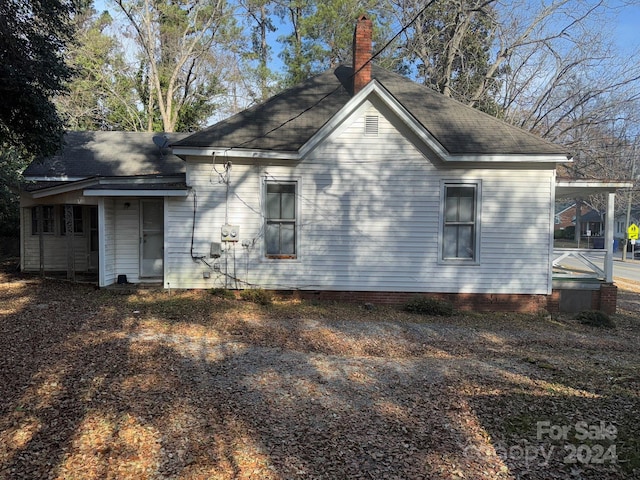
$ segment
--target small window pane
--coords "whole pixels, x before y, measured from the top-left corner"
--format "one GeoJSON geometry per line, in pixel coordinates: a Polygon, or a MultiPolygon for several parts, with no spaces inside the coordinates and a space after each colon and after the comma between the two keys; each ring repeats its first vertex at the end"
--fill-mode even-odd
{"type": "Polygon", "coordinates": [[[266,214],[268,218],[276,218],[274,219],[280,218],[280,197],[279,193],[273,193],[267,192],[267,210],[266,214]]]}
{"type": "Polygon", "coordinates": [[[279,225],[267,225],[266,230],[265,236],[266,240],[266,248],[267,254],[272,255],[279,254],[279,225]]]}
{"type": "Polygon", "coordinates": [[[158,202],[142,202],[142,206],[143,212],[142,217],[143,225],[143,229],[153,230],[157,230],[161,226],[163,222],[163,207],[162,203],[158,202]]]}
{"type": "Polygon", "coordinates": [[[449,226],[444,228],[444,232],[443,253],[444,258],[456,258],[457,244],[456,238],[457,230],[455,226],[449,226]]]}
{"type": "Polygon", "coordinates": [[[445,221],[449,222],[453,222],[457,221],[458,206],[455,198],[448,197],[445,204],[445,221]]]}
{"type": "Polygon", "coordinates": [[[281,254],[295,254],[295,234],[294,225],[290,224],[281,224],[281,254]]]}
{"type": "Polygon", "coordinates": [[[473,258],[474,249],[473,248],[473,227],[464,225],[465,226],[458,226],[458,244],[457,248],[456,257],[461,258],[466,258],[470,259],[473,258]]]}
{"type": "MultiPolygon", "coordinates": [[[[42,206],[42,214],[43,216],[42,221],[43,233],[54,233],[54,206],[42,206]]],[[[39,234],[38,215],[39,207],[32,207],[32,234],[39,234]]]]}
{"type": "Polygon", "coordinates": [[[291,219],[295,218],[295,195],[291,193],[282,193],[281,200],[282,210],[280,218],[285,219],[291,219]]]}
{"type": "Polygon", "coordinates": [[[473,199],[474,198],[470,197],[463,196],[459,198],[459,216],[458,221],[465,222],[472,222],[474,214],[474,204],[473,199]]]}

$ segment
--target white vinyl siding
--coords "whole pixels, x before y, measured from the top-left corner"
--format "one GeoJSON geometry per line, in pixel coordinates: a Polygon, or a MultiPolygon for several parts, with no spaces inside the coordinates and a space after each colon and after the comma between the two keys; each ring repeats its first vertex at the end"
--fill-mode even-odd
{"type": "Polygon", "coordinates": [[[187,162],[187,182],[193,189],[187,198],[170,199],[168,205],[166,286],[182,288],[237,287],[257,286],[262,288],[321,290],[547,294],[550,283],[550,223],[554,183],[553,170],[548,166],[510,164],[506,166],[465,165],[452,168],[430,154],[416,149],[408,129],[391,117],[381,104],[369,104],[350,117],[302,161],[246,160],[227,155],[233,166],[228,193],[224,184],[219,183],[210,158],[188,157],[187,162]],[[441,262],[442,223],[442,182],[478,183],[482,179],[481,201],[477,202],[477,262],[441,262]],[[265,198],[262,184],[264,179],[301,178],[296,197],[298,204],[296,261],[282,261],[265,258],[265,198]],[[211,242],[220,242],[220,227],[227,222],[240,227],[240,242],[226,245],[219,259],[210,258],[211,242]],[[364,136],[366,115],[378,115],[378,137],[364,136]],[[197,197],[194,223],[194,193],[197,197]]]}
{"type": "MultiPolygon", "coordinates": [[[[55,220],[63,209],[63,205],[50,205],[43,207],[43,210],[48,211],[51,218],[51,233],[43,233],[44,267],[45,271],[66,271],[68,266],[67,249],[67,238],[57,233],[60,227],[55,220]]],[[[27,208],[29,222],[24,222],[25,232],[23,239],[24,244],[23,267],[25,271],[38,271],[40,267],[40,237],[38,233],[33,231],[34,223],[33,219],[35,215],[31,212],[38,207],[27,208]]],[[[88,240],[85,234],[73,236],[73,249],[74,267],[76,271],[88,271],[88,240]]]]}

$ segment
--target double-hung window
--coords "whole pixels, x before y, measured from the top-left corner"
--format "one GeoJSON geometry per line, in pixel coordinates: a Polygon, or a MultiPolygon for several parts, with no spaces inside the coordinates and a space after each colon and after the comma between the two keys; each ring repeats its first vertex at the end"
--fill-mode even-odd
{"type": "Polygon", "coordinates": [[[32,234],[40,234],[39,227],[40,221],[39,223],[38,213],[41,208],[42,214],[42,233],[47,234],[51,234],[55,233],[54,210],[54,206],[48,205],[40,207],[33,207],[31,211],[32,211],[32,234]]]}
{"type": "Polygon", "coordinates": [[[479,183],[444,183],[444,210],[443,214],[442,261],[478,261],[478,252],[477,240],[478,226],[478,197],[479,183]]]}
{"type": "Polygon", "coordinates": [[[273,182],[269,181],[265,183],[266,191],[265,233],[266,245],[266,256],[270,258],[296,258],[297,254],[296,248],[297,236],[297,215],[296,196],[297,182],[273,182]]]}

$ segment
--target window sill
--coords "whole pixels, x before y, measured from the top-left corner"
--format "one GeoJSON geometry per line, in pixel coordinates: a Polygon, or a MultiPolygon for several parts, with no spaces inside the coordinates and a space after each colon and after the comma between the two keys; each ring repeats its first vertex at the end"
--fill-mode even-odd
{"type": "Polygon", "coordinates": [[[463,259],[440,259],[437,264],[443,265],[466,266],[479,266],[480,264],[479,260],[463,259]]]}

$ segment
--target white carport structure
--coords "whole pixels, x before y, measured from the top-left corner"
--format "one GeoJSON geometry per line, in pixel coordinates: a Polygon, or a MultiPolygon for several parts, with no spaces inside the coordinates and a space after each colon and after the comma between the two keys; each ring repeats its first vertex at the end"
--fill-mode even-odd
{"type": "MultiPolygon", "coordinates": [[[[606,194],[607,202],[605,217],[604,240],[604,249],[566,248],[553,248],[553,290],[559,293],[561,310],[578,310],[595,308],[604,310],[603,305],[603,289],[608,288],[614,291],[613,280],[615,198],[617,190],[632,188],[633,182],[620,181],[581,180],[557,179],[556,184],[556,199],[585,199],[589,196],[599,194],[606,194]],[[598,299],[595,303],[592,295],[582,295],[582,302],[579,298],[581,293],[587,293],[599,291],[598,299]],[[566,302],[565,308],[562,308],[563,293],[567,299],[570,295],[573,299],[566,302]]],[[[615,296],[612,310],[615,311],[615,296]]]]}

